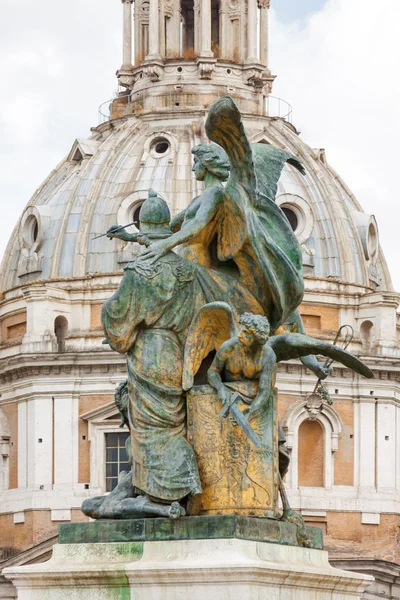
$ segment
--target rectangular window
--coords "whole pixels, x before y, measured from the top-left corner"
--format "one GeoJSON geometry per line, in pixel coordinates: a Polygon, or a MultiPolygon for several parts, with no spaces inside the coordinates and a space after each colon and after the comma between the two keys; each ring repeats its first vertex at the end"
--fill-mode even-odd
{"type": "Polygon", "coordinates": [[[106,451],[106,491],[109,492],[113,490],[118,484],[118,476],[121,471],[130,471],[130,466],[125,446],[125,442],[129,436],[129,432],[122,432],[118,433],[105,433],[106,451]]]}

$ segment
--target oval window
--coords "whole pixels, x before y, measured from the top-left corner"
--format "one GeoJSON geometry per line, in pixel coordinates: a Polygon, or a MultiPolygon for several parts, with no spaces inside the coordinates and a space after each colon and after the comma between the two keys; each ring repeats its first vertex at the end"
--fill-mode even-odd
{"type": "Polygon", "coordinates": [[[163,156],[167,154],[170,149],[170,143],[167,138],[161,137],[156,139],[152,142],[151,147],[152,148],[150,148],[153,155],[154,156],[158,158],[163,156]]]}
{"type": "Polygon", "coordinates": [[[295,212],[291,209],[287,207],[282,207],[282,210],[288,220],[291,227],[294,233],[297,230],[299,222],[298,217],[295,212]]]}
{"type": "Polygon", "coordinates": [[[140,229],[140,213],[143,203],[144,202],[139,202],[141,203],[138,203],[133,206],[132,217],[132,221],[134,221],[137,228],[140,229]]]}

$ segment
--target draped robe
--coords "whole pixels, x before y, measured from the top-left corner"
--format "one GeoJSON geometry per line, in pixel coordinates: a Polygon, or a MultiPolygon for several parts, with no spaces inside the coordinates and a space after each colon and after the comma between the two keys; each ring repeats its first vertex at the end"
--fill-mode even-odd
{"type": "Polygon", "coordinates": [[[228,302],[237,316],[246,311],[261,312],[261,308],[251,294],[236,281],[227,275],[213,272],[169,252],[152,267],[141,262],[140,257],[128,264],[118,290],[102,307],[102,323],[109,342],[113,349],[127,356],[129,398],[129,423],[131,432],[133,484],[139,493],[143,492],[159,500],[170,502],[183,499],[187,495],[202,492],[194,451],[186,438],[186,402],[182,387],[183,347],[192,318],[199,308],[208,302],[219,300],[228,302]]]}

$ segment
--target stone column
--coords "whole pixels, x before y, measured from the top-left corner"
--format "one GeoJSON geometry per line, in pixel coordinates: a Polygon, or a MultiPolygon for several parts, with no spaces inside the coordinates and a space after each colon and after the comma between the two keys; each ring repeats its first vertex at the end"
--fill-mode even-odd
{"type": "Polygon", "coordinates": [[[146,57],[146,60],[161,59],[160,50],[160,34],[159,11],[159,0],[150,0],[149,19],[149,53],[146,57]]]}
{"type": "Polygon", "coordinates": [[[257,51],[257,0],[248,0],[247,30],[247,53],[246,62],[251,63],[258,62],[257,51]]]}
{"type": "Polygon", "coordinates": [[[220,58],[227,58],[229,53],[228,46],[228,40],[227,36],[228,34],[228,24],[227,20],[228,16],[228,9],[227,5],[226,0],[221,0],[220,5],[220,9],[219,13],[220,17],[220,29],[219,33],[220,39],[220,58]]]}
{"type": "Polygon", "coordinates": [[[268,67],[269,57],[268,58],[269,42],[269,14],[270,0],[258,0],[258,5],[260,9],[260,61],[262,65],[268,67]]]}
{"type": "Polygon", "coordinates": [[[201,0],[201,44],[200,57],[213,57],[213,53],[211,49],[211,0],[201,0]]]}
{"type": "Polygon", "coordinates": [[[376,458],[376,409],[374,399],[362,398],[359,407],[359,484],[360,488],[366,488],[370,490],[375,490],[376,458]]]}
{"type": "Polygon", "coordinates": [[[132,67],[132,21],[131,6],[134,0],[122,0],[123,6],[123,63],[121,69],[127,69],[132,67]]]}
{"type": "Polygon", "coordinates": [[[144,57],[142,53],[141,38],[141,34],[140,15],[139,8],[137,0],[134,5],[134,58],[136,67],[142,61],[144,57]]]}
{"type": "Polygon", "coordinates": [[[180,57],[180,27],[181,19],[180,4],[179,0],[175,0],[171,20],[171,38],[167,43],[169,42],[170,53],[172,57],[180,57]]]}

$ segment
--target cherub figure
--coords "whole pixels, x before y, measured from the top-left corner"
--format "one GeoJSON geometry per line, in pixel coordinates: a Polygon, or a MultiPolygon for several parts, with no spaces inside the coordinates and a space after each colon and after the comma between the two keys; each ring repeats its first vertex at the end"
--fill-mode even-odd
{"type": "MultiPolygon", "coordinates": [[[[331,344],[297,333],[287,333],[270,337],[270,326],[267,317],[246,313],[241,316],[239,332],[220,346],[208,371],[208,379],[211,386],[215,388],[227,413],[238,396],[232,392],[232,383],[245,380],[258,381],[258,390],[253,400],[241,397],[251,405],[242,411],[250,419],[265,408],[268,402],[276,400],[273,391],[276,364],[281,361],[311,355],[322,354],[339,361],[368,378],[373,377],[372,371],[360,361],[345,351],[331,344]]],[[[282,498],[283,510],[282,520],[288,521],[297,525],[298,540],[301,545],[308,546],[309,542],[302,516],[291,509],[282,480],[284,473],[282,462],[287,466],[286,456],[281,462],[281,447],[279,447],[279,490],[282,498]]],[[[248,425],[251,436],[252,432],[250,422],[248,425]]],[[[275,414],[272,409],[269,414],[275,414]]]]}
{"type": "Polygon", "coordinates": [[[270,327],[267,317],[246,313],[239,318],[241,327],[238,333],[222,344],[218,350],[208,373],[209,382],[217,391],[220,399],[224,406],[229,405],[232,401],[233,396],[230,388],[225,383],[243,380],[259,380],[258,391],[256,396],[246,411],[249,417],[261,409],[268,401],[271,395],[276,364],[281,361],[311,355],[321,354],[338,361],[368,378],[372,378],[373,374],[368,367],[355,357],[338,347],[321,340],[315,339],[303,334],[293,333],[287,333],[270,337],[270,327]]]}
{"type": "MultiPolygon", "coordinates": [[[[214,350],[216,354],[208,371],[208,381],[217,392],[222,404],[221,417],[229,414],[245,433],[249,440],[250,447],[259,452],[261,462],[256,464],[261,468],[252,471],[246,470],[246,475],[259,487],[267,484],[266,478],[271,471],[267,464],[277,458],[274,450],[276,442],[276,394],[274,389],[276,366],[280,361],[322,354],[339,362],[368,378],[374,377],[372,372],[358,359],[339,347],[300,333],[286,333],[270,336],[270,324],[265,316],[249,313],[242,314],[239,320],[240,330],[237,329],[231,308],[223,302],[214,302],[203,306],[194,317],[186,340],[183,377],[183,388],[187,390],[192,387],[203,360],[214,350]]],[[[282,455],[282,440],[279,434],[279,474],[276,484],[281,494],[284,509],[282,519],[295,523],[298,527],[298,535],[304,545],[308,544],[302,517],[290,509],[282,481],[287,468],[288,457],[282,455]]],[[[271,504],[271,510],[276,511],[274,500],[271,504]]]]}

